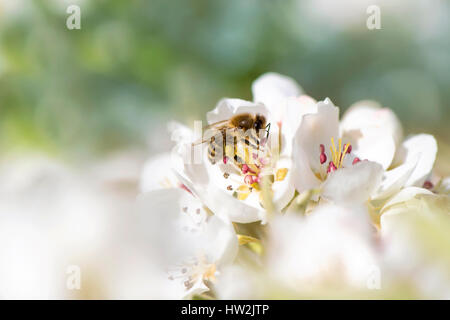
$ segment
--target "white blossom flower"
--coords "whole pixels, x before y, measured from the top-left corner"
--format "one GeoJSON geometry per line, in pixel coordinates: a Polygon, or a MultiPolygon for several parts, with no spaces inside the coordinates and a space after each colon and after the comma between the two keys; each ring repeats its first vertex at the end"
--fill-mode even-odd
{"type": "Polygon", "coordinates": [[[357,157],[352,151],[352,145],[341,138],[339,132],[339,110],[328,98],[322,102],[317,103],[317,109],[315,113],[304,114],[295,136],[293,149],[294,167],[294,182],[297,189],[300,193],[312,189],[319,189],[322,198],[338,203],[357,204],[367,201],[377,190],[381,182],[383,170],[380,164],[357,157]]]}
{"type": "Polygon", "coordinates": [[[361,101],[352,106],[344,115],[340,125],[340,130],[344,140],[352,145],[354,154],[361,159],[366,159],[379,163],[384,169],[383,178],[379,189],[373,197],[375,199],[384,199],[398,192],[401,188],[411,186],[422,187],[427,181],[431,174],[437,151],[437,143],[433,136],[426,134],[413,135],[403,141],[403,131],[400,123],[395,114],[389,108],[383,108],[377,103],[370,101],[361,101]]]}
{"type": "Polygon", "coordinates": [[[312,214],[306,216],[292,215],[276,216],[270,228],[267,252],[267,262],[269,271],[275,279],[296,290],[306,290],[312,287],[331,283],[361,288],[365,288],[369,279],[372,270],[379,265],[377,249],[374,240],[374,230],[370,224],[367,210],[362,207],[349,209],[328,204],[318,206],[312,214]]]}
{"type": "Polygon", "coordinates": [[[339,110],[328,98],[320,102],[302,94],[302,90],[292,78],[272,73],[261,75],[252,85],[253,101],[234,99],[223,99],[206,115],[209,127],[245,113],[262,115],[271,124],[269,138],[259,140],[257,152],[251,148],[226,150],[216,159],[212,159],[209,143],[195,143],[198,139],[192,130],[176,122],[170,125],[172,138],[176,145],[171,154],[160,155],[148,160],[141,181],[142,200],[147,204],[141,216],[150,219],[140,224],[152,235],[150,241],[163,258],[163,265],[170,265],[168,272],[170,290],[175,297],[189,297],[206,292],[214,282],[216,297],[223,298],[263,296],[270,287],[265,282],[275,279],[296,292],[328,284],[369,290],[373,275],[383,269],[385,280],[401,271],[389,257],[396,247],[412,253],[415,248],[403,246],[404,238],[390,237],[402,228],[393,223],[398,208],[421,196],[436,196],[432,193],[446,193],[446,179],[435,187],[430,180],[438,146],[433,136],[424,134],[414,135],[404,140],[401,124],[393,112],[370,101],[362,101],[353,105],[339,121],[339,110]],[[253,239],[265,249],[258,253],[258,267],[255,272],[233,262],[237,254],[238,239],[231,221],[237,230],[260,230],[267,228],[268,232],[256,232],[262,239],[253,239]],[[303,199],[308,199],[304,217],[297,211],[296,203],[303,199]],[[241,225],[255,221],[270,222],[267,227],[259,224],[241,225]],[[229,280],[234,278],[245,279],[236,285],[229,280]],[[290,206],[296,190],[301,194],[290,206]],[[261,291],[260,295],[252,293],[257,288],[261,291]]]}
{"type": "Polygon", "coordinates": [[[317,111],[304,115],[294,140],[295,180],[296,186],[299,192],[310,189],[320,189],[322,197],[336,202],[349,201],[355,202],[376,199],[387,199],[404,187],[413,186],[421,187],[430,183],[427,179],[431,174],[437,150],[437,145],[433,136],[424,134],[414,135],[402,142],[402,129],[400,123],[395,115],[390,109],[382,108],[376,103],[368,101],[359,102],[350,108],[339,124],[339,110],[327,99],[317,104],[317,111]]]}
{"type": "Polygon", "coordinates": [[[450,262],[447,257],[450,249],[450,239],[448,235],[448,229],[450,225],[450,202],[448,196],[438,196],[423,188],[409,187],[402,190],[387,203],[383,209],[380,223],[381,227],[381,238],[384,248],[384,260],[396,279],[409,281],[425,298],[444,299],[450,299],[450,262]]]}
{"type": "MultiPolygon", "coordinates": [[[[206,204],[215,214],[235,222],[246,223],[261,220],[265,223],[267,211],[264,207],[261,190],[264,177],[268,178],[270,192],[276,210],[281,210],[288,204],[294,195],[295,190],[292,179],[292,139],[295,128],[299,125],[302,113],[306,112],[314,105],[309,97],[297,97],[302,91],[292,79],[275,74],[266,74],[257,79],[252,87],[255,103],[238,99],[222,99],[213,110],[207,114],[208,123],[211,124],[230,119],[235,115],[246,113],[263,115],[270,124],[270,139],[258,153],[246,154],[248,149],[238,156],[246,161],[239,165],[225,156],[223,160],[213,164],[207,160],[207,146],[203,146],[203,164],[184,163],[184,169],[180,172],[182,182],[206,204]]],[[[184,142],[177,145],[182,157],[196,152],[189,149],[189,143],[184,142]]],[[[193,136],[192,133],[183,136],[193,136]]]]}
{"type": "Polygon", "coordinates": [[[140,200],[139,212],[141,224],[150,235],[149,241],[154,245],[162,261],[167,266],[167,276],[172,286],[176,292],[175,297],[182,298],[188,298],[209,290],[207,282],[214,282],[221,268],[231,263],[237,253],[238,241],[232,225],[224,222],[216,216],[209,216],[208,209],[190,193],[185,190],[172,188],[152,191],[141,195],[140,200]]]}

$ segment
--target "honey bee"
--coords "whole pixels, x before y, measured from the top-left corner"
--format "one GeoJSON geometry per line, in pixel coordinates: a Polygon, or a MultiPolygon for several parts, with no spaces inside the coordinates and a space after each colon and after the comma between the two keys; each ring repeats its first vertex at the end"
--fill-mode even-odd
{"type": "Polygon", "coordinates": [[[246,162],[243,154],[237,151],[244,148],[250,151],[259,151],[262,146],[260,134],[260,130],[266,130],[266,140],[269,134],[270,122],[268,125],[265,117],[260,114],[243,113],[235,115],[229,119],[221,121],[208,125],[203,129],[216,129],[221,135],[215,135],[207,139],[200,142],[201,143],[208,142],[208,158],[211,163],[215,165],[217,157],[223,156],[224,162],[230,158],[240,167],[246,162]]]}

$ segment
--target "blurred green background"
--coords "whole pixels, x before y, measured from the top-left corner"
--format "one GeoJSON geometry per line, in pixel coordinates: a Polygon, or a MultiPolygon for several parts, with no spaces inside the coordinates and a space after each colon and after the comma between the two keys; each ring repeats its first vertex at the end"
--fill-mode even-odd
{"type": "Polygon", "coordinates": [[[437,135],[440,149],[437,170],[442,175],[450,175],[450,101],[450,3],[446,1],[365,1],[229,0],[223,1],[201,0],[97,1],[19,0],[0,0],[0,155],[31,148],[45,151],[73,160],[95,159],[109,153],[130,148],[139,148],[154,152],[164,150],[167,139],[165,124],[170,119],[180,120],[188,124],[195,119],[202,119],[222,96],[251,99],[250,83],[262,73],[269,71],[279,72],[295,78],[306,92],[317,99],[330,97],[334,103],[344,109],[360,99],[373,99],[394,110],[404,124],[406,133],[427,132],[437,135]],[[66,24],[68,4],[78,4],[81,9],[81,30],[67,30],[66,24]],[[368,30],[366,26],[368,4],[378,4],[381,9],[381,30],[368,30]]]}

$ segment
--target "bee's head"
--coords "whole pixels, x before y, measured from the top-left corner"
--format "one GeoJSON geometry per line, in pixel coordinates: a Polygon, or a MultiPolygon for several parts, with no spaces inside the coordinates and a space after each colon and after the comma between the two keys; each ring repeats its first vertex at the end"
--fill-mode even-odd
{"type": "Polygon", "coordinates": [[[235,116],[232,120],[233,125],[236,127],[245,131],[249,129],[253,128],[255,120],[250,114],[246,113],[244,114],[240,114],[235,116]]]}
{"type": "Polygon", "coordinates": [[[259,132],[259,130],[266,128],[266,119],[263,115],[257,114],[255,118],[255,120],[253,124],[253,128],[258,132],[259,132]]]}

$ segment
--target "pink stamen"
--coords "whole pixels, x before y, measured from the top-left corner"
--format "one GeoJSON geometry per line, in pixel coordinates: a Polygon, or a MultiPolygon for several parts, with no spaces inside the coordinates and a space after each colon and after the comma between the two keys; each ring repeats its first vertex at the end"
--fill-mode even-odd
{"type": "Polygon", "coordinates": [[[246,175],[244,179],[244,182],[249,185],[251,185],[253,182],[253,176],[249,175],[246,175]]]}
{"type": "Polygon", "coordinates": [[[242,170],[241,168],[243,174],[247,174],[245,173],[249,172],[249,168],[247,164],[243,164],[242,166],[242,170]]]}
{"type": "MultiPolygon", "coordinates": [[[[352,146],[350,143],[347,150],[347,154],[350,154],[352,150],[352,146]]],[[[345,147],[344,145],[344,149],[345,151],[345,147]]]]}
{"type": "Polygon", "coordinates": [[[355,158],[354,159],[352,163],[354,165],[360,162],[361,160],[357,157],[355,158]]]}
{"type": "Polygon", "coordinates": [[[320,163],[323,164],[327,161],[327,157],[325,153],[321,153],[320,156],[320,163]]]}
{"type": "Polygon", "coordinates": [[[228,160],[228,158],[229,157],[225,156],[223,158],[223,163],[226,164],[227,164],[228,160]]]}
{"type": "Polygon", "coordinates": [[[327,173],[333,172],[337,170],[337,169],[333,161],[332,160],[329,164],[327,171],[327,173]]]}
{"type": "Polygon", "coordinates": [[[259,183],[260,181],[260,177],[258,176],[252,176],[252,182],[255,183],[259,183]]]}
{"type": "Polygon", "coordinates": [[[423,187],[424,188],[429,190],[433,189],[434,186],[432,182],[428,180],[424,182],[423,187]]]}

